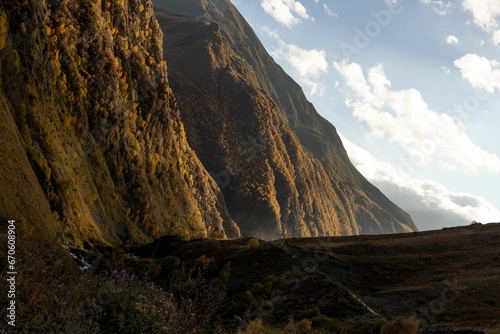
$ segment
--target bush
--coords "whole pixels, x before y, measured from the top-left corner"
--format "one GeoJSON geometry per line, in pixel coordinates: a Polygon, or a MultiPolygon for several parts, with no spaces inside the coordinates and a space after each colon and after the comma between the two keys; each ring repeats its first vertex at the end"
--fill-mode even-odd
{"type": "Polygon", "coordinates": [[[312,329],[312,321],[308,319],[303,319],[299,321],[297,325],[297,334],[309,334],[312,329]]]}
{"type": "Polygon", "coordinates": [[[258,319],[255,319],[251,322],[248,325],[244,333],[245,334],[261,334],[263,331],[263,324],[261,319],[260,318],[256,318],[258,319]]]}
{"type": "Polygon", "coordinates": [[[398,317],[386,323],[381,329],[380,334],[417,334],[419,325],[419,321],[415,318],[410,318],[398,317]]]}
{"type": "Polygon", "coordinates": [[[255,237],[251,237],[248,241],[247,244],[247,248],[252,249],[254,249],[259,248],[260,244],[260,240],[259,239],[255,237]]]}
{"type": "Polygon", "coordinates": [[[312,321],[312,326],[315,328],[322,329],[330,331],[339,332],[345,329],[346,328],[345,324],[335,319],[333,319],[322,314],[319,314],[319,315],[313,318],[312,321]]]}
{"type": "Polygon", "coordinates": [[[203,276],[204,272],[201,268],[187,268],[183,266],[175,270],[171,276],[169,285],[167,291],[173,296],[176,307],[176,312],[179,316],[175,320],[175,328],[179,329],[178,333],[209,333],[214,332],[219,329],[219,312],[221,311],[226,294],[223,286],[208,283],[203,276]]]}
{"type": "MultiPolygon", "coordinates": [[[[99,274],[79,271],[64,251],[45,246],[41,246],[41,242],[29,242],[19,237],[19,252],[18,256],[19,268],[17,278],[20,283],[16,292],[17,320],[17,329],[23,333],[151,333],[178,334],[216,333],[219,329],[217,312],[220,310],[225,294],[222,288],[205,283],[201,271],[188,270],[181,268],[172,275],[168,289],[124,271],[103,272],[99,274]]],[[[6,287],[6,280],[0,280],[0,288],[2,292],[6,287]]],[[[6,245],[6,234],[0,234],[0,242],[6,245]]],[[[6,294],[0,296],[0,303],[6,305],[6,294]]],[[[178,263],[179,259],[171,257],[166,262],[178,263]]],[[[0,248],[0,259],[5,255],[0,248]]],[[[0,333],[4,328],[0,324],[0,333]]]]}

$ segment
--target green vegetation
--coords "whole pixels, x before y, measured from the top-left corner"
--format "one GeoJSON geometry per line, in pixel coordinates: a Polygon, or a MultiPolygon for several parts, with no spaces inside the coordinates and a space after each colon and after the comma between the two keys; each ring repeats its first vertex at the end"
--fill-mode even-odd
{"type": "Polygon", "coordinates": [[[68,193],[72,188],[72,184],[73,184],[71,180],[62,180],[60,183],[61,190],[65,193],[68,193]]]}
{"type": "Polygon", "coordinates": [[[347,326],[342,322],[332,318],[331,318],[321,314],[311,319],[312,325],[314,328],[318,328],[326,330],[332,332],[340,332],[345,329],[346,329],[347,326]]]}

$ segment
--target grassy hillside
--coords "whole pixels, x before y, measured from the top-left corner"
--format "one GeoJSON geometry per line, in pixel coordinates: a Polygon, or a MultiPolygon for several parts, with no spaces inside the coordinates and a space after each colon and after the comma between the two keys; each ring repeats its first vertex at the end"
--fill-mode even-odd
{"type": "Polygon", "coordinates": [[[226,281],[228,299],[224,314],[226,321],[242,319],[234,325],[244,326],[259,317],[267,327],[283,329],[290,321],[311,320],[313,329],[322,329],[326,333],[379,333],[384,325],[389,326],[390,320],[402,317],[404,323],[417,319],[420,333],[497,333],[500,326],[500,289],[497,282],[500,271],[500,224],[487,224],[436,231],[384,236],[366,236],[289,239],[271,242],[250,238],[231,241],[217,241],[202,240],[187,242],[164,239],[132,251],[141,257],[153,257],[158,260],[175,257],[188,263],[207,266],[208,276],[226,281]]]}

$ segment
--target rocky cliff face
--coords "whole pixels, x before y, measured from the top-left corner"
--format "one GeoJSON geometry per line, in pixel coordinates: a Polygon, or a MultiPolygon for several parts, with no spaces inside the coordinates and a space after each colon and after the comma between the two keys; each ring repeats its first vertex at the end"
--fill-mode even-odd
{"type": "Polygon", "coordinates": [[[221,187],[230,212],[244,235],[255,234],[263,237],[337,235],[403,232],[416,229],[410,217],[390,201],[358,172],[350,162],[334,127],[321,117],[307,100],[301,89],[269,56],[250,27],[228,0],[211,1],[195,0],[155,0],[156,12],[164,33],[165,56],[169,66],[169,75],[174,93],[178,99],[182,120],[186,126],[187,137],[190,144],[221,187]]]}
{"type": "MultiPolygon", "coordinates": [[[[69,244],[81,245],[83,241],[117,244],[124,241],[142,242],[166,233],[188,236],[239,236],[239,230],[227,213],[223,197],[219,189],[187,143],[183,126],[167,80],[167,68],[163,58],[162,33],[154,15],[151,2],[146,0],[114,1],[99,0],[77,1],[27,1],[0,2],[2,22],[1,36],[2,85],[6,102],[1,104],[2,110],[8,106],[16,125],[14,141],[23,146],[54,217],[69,244]]],[[[14,218],[21,218],[31,213],[19,210],[14,218]]],[[[2,161],[2,174],[6,170],[2,161]]],[[[14,155],[20,152],[6,152],[14,155]]]]}
{"type": "Polygon", "coordinates": [[[1,150],[0,183],[16,196],[3,193],[1,207],[4,218],[21,220],[51,240],[62,235],[64,243],[76,246],[95,243],[115,245],[146,242],[164,234],[176,234],[185,237],[232,237],[253,234],[263,237],[331,235],[400,232],[415,229],[411,219],[364,179],[350,163],[334,128],[317,114],[300,89],[270,58],[248,25],[229,1],[158,0],[157,4],[168,10],[154,12],[150,0],[73,0],[45,1],[26,0],[0,2],[0,57],[1,69],[0,110],[5,117],[3,143],[9,141],[1,150]],[[285,116],[285,110],[295,116],[292,124],[285,116]]]}

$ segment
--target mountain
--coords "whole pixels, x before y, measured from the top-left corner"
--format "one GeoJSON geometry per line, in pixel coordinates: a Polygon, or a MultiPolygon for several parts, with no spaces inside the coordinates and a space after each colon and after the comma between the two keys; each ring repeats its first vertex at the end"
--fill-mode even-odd
{"type": "Polygon", "coordinates": [[[235,237],[240,235],[239,229],[229,215],[219,188],[188,145],[177,107],[167,79],[167,68],[163,57],[162,34],[149,1],[133,0],[129,1],[71,1],[53,2],[43,1],[1,2],[2,21],[1,80],[3,124],[12,134],[9,138],[16,149],[4,150],[1,171],[4,189],[23,187],[23,177],[12,178],[12,169],[6,164],[15,162],[26,175],[30,185],[19,191],[30,192],[30,196],[23,197],[5,193],[8,198],[1,204],[11,209],[1,211],[13,219],[25,219],[32,225],[43,225],[40,214],[46,216],[42,221],[51,220],[67,244],[81,246],[86,242],[116,245],[124,243],[141,243],[167,233],[180,235],[205,237],[213,235],[235,237]],[[38,215],[30,206],[36,206],[44,209],[38,215]],[[33,184],[32,174],[37,176],[38,184],[33,184]]]}
{"type": "Polygon", "coordinates": [[[431,333],[493,333],[498,326],[498,292],[499,224],[473,226],[445,231],[389,235],[286,239],[271,242],[241,235],[256,234],[260,236],[376,233],[414,230],[411,219],[376,190],[351,165],[333,127],[320,118],[291,79],[268,56],[247,24],[227,1],[163,2],[167,9],[154,12],[151,0],[25,0],[0,2],[0,245],[0,270],[9,276],[0,281],[0,304],[5,305],[9,321],[0,322],[0,333],[209,333],[260,332],[263,320],[269,332],[295,332],[299,326],[304,331],[374,333],[396,332],[400,316],[416,330],[416,316],[425,322],[421,330],[431,333]],[[294,125],[285,117],[283,106],[295,110],[294,125]]]}
{"type": "Polygon", "coordinates": [[[0,44],[2,112],[15,149],[4,147],[1,174],[4,186],[27,196],[3,194],[2,213],[13,219],[25,221],[43,234],[50,230],[51,239],[61,235],[64,244],[81,247],[94,244],[116,245],[145,243],[165,234],[173,234],[185,237],[234,237],[253,234],[263,237],[335,235],[401,232],[415,230],[411,219],[365,180],[350,163],[334,127],[318,115],[299,87],[268,55],[249,26],[228,1],[160,1],[155,4],[167,9],[154,12],[152,2],[145,0],[117,1],[89,1],[33,2],[0,2],[1,17],[0,44]],[[28,185],[20,191],[7,161],[17,165],[28,185]],[[293,125],[284,115],[295,114],[293,125]],[[39,183],[33,185],[33,174],[39,183]]]}
{"type": "Polygon", "coordinates": [[[230,214],[244,235],[256,235],[270,239],[282,236],[310,236],[391,233],[417,230],[410,217],[395,205],[361,175],[350,162],[335,128],[317,113],[312,104],[308,102],[301,88],[274,61],[266,51],[251,28],[229,0],[210,1],[198,0],[154,0],[156,14],[163,32],[165,58],[169,66],[170,83],[179,105],[182,121],[185,125],[188,141],[204,165],[220,185],[230,214]]]}

